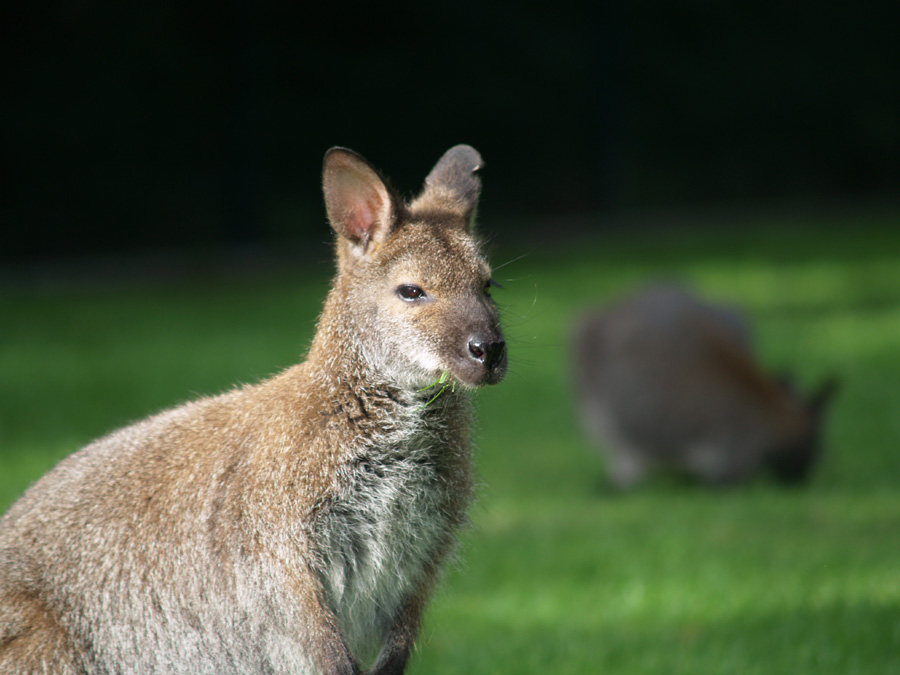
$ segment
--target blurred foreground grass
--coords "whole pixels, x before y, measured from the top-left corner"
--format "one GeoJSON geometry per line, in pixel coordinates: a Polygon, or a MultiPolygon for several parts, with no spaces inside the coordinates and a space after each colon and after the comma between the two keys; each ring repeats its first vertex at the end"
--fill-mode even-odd
{"type": "MultiPolygon", "coordinates": [[[[492,253],[511,351],[511,373],[500,386],[479,392],[478,461],[483,484],[458,564],[450,570],[429,611],[410,673],[895,673],[900,662],[900,234],[896,219],[866,216],[818,227],[773,217],[736,230],[694,229],[623,231],[555,246],[509,242],[492,253]],[[608,300],[640,283],[659,278],[678,279],[715,298],[738,303],[750,314],[763,360],[772,370],[793,370],[804,389],[833,373],[843,382],[827,431],[827,453],[808,487],[788,491],[763,482],[720,493],[660,479],[624,496],[604,487],[602,460],[577,429],[568,388],[567,325],[580,308],[608,300]]],[[[196,395],[259,379],[299,360],[312,333],[331,270],[325,264],[296,274],[281,272],[245,281],[93,289],[0,290],[0,510],[63,455],[114,427],[196,395]]]]}

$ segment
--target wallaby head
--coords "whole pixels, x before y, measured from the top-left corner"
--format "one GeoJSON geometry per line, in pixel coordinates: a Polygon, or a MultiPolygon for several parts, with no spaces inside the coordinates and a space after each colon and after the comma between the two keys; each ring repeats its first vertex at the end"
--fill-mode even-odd
{"type": "Polygon", "coordinates": [[[359,155],[345,148],[332,148],[325,157],[323,179],[326,206],[330,222],[337,235],[338,272],[326,314],[330,329],[341,328],[369,366],[392,380],[415,388],[434,383],[446,370],[462,385],[473,386],[498,383],[506,371],[506,351],[495,305],[491,297],[491,271],[473,235],[474,217],[480,190],[481,157],[472,147],[461,145],[448,150],[427,177],[421,195],[408,205],[399,198],[385,179],[359,155]]]}
{"type": "Polygon", "coordinates": [[[778,443],[767,453],[765,460],[767,466],[778,481],[787,485],[800,484],[808,478],[821,453],[822,437],[822,430],[829,405],[838,389],[838,381],[834,378],[828,378],[819,385],[810,396],[804,397],[798,393],[790,380],[783,380],[778,383],[795,405],[796,415],[801,424],[801,430],[799,434],[778,443]]]}

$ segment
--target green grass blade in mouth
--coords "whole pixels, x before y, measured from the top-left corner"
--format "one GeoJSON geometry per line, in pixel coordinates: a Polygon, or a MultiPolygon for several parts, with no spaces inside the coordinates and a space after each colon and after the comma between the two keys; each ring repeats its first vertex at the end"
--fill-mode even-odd
{"type": "Polygon", "coordinates": [[[453,389],[451,390],[455,391],[455,382],[448,370],[444,370],[435,382],[419,390],[420,392],[429,390],[440,385],[443,385],[437,393],[432,398],[418,408],[420,409],[425,408],[436,400],[447,388],[447,387],[452,385],[453,389]]]}

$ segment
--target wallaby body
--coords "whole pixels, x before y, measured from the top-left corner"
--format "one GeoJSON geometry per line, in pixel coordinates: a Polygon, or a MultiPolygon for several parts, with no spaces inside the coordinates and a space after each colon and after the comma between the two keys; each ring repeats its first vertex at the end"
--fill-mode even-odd
{"type": "Polygon", "coordinates": [[[338,271],[306,361],[264,382],[189,403],[113,433],[68,458],[38,482],[0,519],[0,673],[217,673],[360,673],[362,664],[374,660],[371,673],[402,673],[433,584],[464,520],[471,489],[468,387],[499,382],[505,371],[505,350],[494,305],[487,291],[491,273],[472,233],[481,159],[471,147],[456,146],[429,173],[422,196],[407,206],[359,155],[337,147],[326,155],[323,183],[328,214],[337,236],[338,271]],[[454,384],[436,397],[430,386],[448,370],[454,384]]]}
{"type": "Polygon", "coordinates": [[[576,325],[573,345],[576,399],[585,429],[608,453],[611,479],[622,488],[638,482],[653,468],[673,469],[713,484],[731,483],[749,478],[765,467],[787,482],[805,478],[818,453],[821,410],[830,392],[829,384],[811,401],[804,401],[788,387],[763,373],[755,361],[747,323],[735,309],[706,303],[678,286],[660,285],[645,289],[608,308],[586,314],[576,325]]]}

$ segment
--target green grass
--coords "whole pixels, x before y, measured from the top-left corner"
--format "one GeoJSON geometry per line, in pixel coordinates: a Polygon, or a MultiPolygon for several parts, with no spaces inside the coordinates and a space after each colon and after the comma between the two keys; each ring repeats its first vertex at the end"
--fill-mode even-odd
{"type": "MultiPolygon", "coordinates": [[[[734,230],[687,228],[604,232],[564,245],[504,241],[493,254],[511,353],[511,371],[503,384],[480,392],[477,458],[482,485],[460,556],[431,604],[410,674],[512,673],[897,673],[900,657],[900,230],[891,217],[830,218],[828,225],[768,218],[734,230]],[[623,496],[605,487],[603,460],[577,429],[568,387],[568,327],[572,316],[586,306],[607,301],[639,283],[655,278],[679,278],[711,297],[738,302],[750,313],[763,362],[773,370],[791,369],[805,389],[831,373],[842,379],[827,430],[827,453],[809,485],[789,491],[762,481],[735,490],[713,491],[661,479],[623,496]]],[[[317,271],[237,282],[76,291],[7,291],[0,296],[0,509],[64,454],[113,427],[193,396],[261,378],[299,359],[309,340],[331,268],[323,264],[317,271]]]]}

